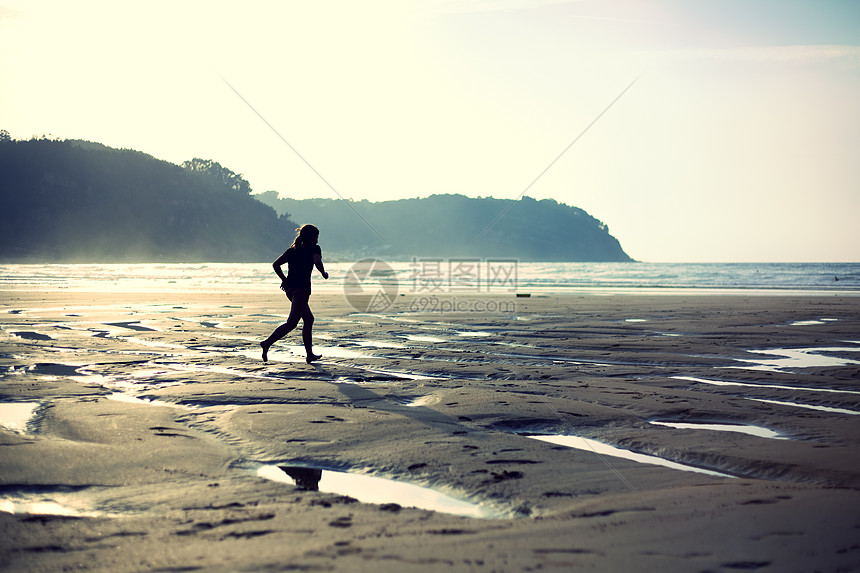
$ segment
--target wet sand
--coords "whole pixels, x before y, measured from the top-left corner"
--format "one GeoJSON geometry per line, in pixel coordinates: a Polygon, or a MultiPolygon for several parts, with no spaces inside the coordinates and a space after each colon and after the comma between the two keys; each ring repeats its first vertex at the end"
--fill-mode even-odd
{"type": "Polygon", "coordinates": [[[0,557],[8,571],[333,571],[512,571],[572,569],[658,571],[847,571],[860,569],[860,297],[626,296],[553,295],[516,298],[512,313],[410,313],[406,296],[379,314],[356,314],[339,294],[314,294],[315,350],[325,358],[306,365],[298,331],[271,348],[268,364],[260,360],[259,341],[287,317],[288,307],[278,294],[187,294],[34,293],[6,291],[0,300],[0,557]],[[368,475],[424,486],[470,503],[473,517],[412,507],[390,487],[375,504],[358,501],[366,491],[314,491],[275,476],[278,466],[323,468],[368,475]],[[624,451],[651,456],[648,463],[630,458],[624,451]]]}

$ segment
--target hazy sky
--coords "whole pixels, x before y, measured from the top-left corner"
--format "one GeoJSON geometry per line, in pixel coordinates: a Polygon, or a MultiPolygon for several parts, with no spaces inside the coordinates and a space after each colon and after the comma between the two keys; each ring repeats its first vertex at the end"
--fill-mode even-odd
{"type": "Polygon", "coordinates": [[[17,138],[46,134],[132,148],[177,163],[196,157],[213,159],[246,177],[256,192],[271,190],[296,198],[336,196],[223,81],[227,80],[344,198],[381,200],[451,193],[514,199],[634,78],[639,80],[527,193],[577,206],[606,223],[630,256],[645,261],[860,261],[860,0],[570,0],[212,1],[0,1],[0,126],[17,138]]]}

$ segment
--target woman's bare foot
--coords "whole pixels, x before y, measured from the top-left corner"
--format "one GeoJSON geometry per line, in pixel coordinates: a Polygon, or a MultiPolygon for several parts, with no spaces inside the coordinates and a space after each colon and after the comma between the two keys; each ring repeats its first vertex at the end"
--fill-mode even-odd
{"type": "Polygon", "coordinates": [[[260,344],[262,348],[262,360],[267,363],[267,355],[270,345],[267,345],[265,341],[262,341],[260,344]]]}
{"type": "Polygon", "coordinates": [[[322,356],[321,355],[309,354],[306,359],[306,362],[309,364],[322,358],[322,356]]]}

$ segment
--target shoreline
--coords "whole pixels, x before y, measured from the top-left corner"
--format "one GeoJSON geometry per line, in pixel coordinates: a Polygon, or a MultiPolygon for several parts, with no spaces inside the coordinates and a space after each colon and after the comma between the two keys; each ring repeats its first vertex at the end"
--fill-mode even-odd
{"type": "MultiPolygon", "coordinates": [[[[840,297],[853,298],[860,297],[860,289],[838,290],[779,288],[755,288],[653,287],[579,287],[560,288],[547,287],[543,288],[525,288],[515,292],[503,293],[492,292],[486,293],[402,293],[410,299],[425,297],[435,297],[439,299],[464,298],[474,299],[483,298],[496,300],[528,298],[571,297],[696,297],[732,298],[745,297],[768,298],[819,298],[840,297]]],[[[0,295],[31,293],[47,294],[60,292],[69,294],[98,296],[104,294],[115,296],[115,289],[97,289],[89,287],[48,287],[32,288],[28,286],[20,288],[0,288],[0,295]]],[[[220,297],[232,295],[271,296],[274,290],[271,283],[250,288],[227,285],[217,288],[194,289],[194,293],[220,297]]],[[[175,298],[183,295],[186,290],[157,287],[141,288],[122,289],[123,294],[148,297],[159,296],[175,298]]],[[[313,294],[344,297],[342,284],[315,286],[313,294]]]]}
{"type": "Polygon", "coordinates": [[[516,314],[467,313],[355,312],[339,293],[314,292],[315,348],[325,358],[305,365],[296,333],[271,348],[268,364],[260,362],[258,342],[289,312],[286,300],[274,293],[142,293],[26,292],[4,290],[0,311],[2,403],[40,403],[25,430],[0,426],[0,503],[37,498],[78,507],[79,517],[0,512],[0,555],[12,570],[132,571],[192,567],[213,570],[284,568],[372,571],[429,570],[482,571],[590,567],[602,570],[860,569],[854,509],[860,501],[860,432],[860,370],[860,299],[850,296],[608,296],[577,294],[518,297],[516,314]],[[407,507],[408,502],[360,503],[347,494],[310,491],[253,475],[264,464],[350,470],[436,489],[499,513],[502,519],[478,519],[407,507]],[[602,452],[584,439],[578,448],[538,440],[523,434],[576,436],[656,458],[737,476],[725,478],[660,466],[602,452]],[[770,429],[779,439],[734,430],[770,429]],[[807,350],[788,357],[783,349],[807,350]]]}
{"type": "MultiPolygon", "coordinates": [[[[443,259],[417,259],[411,263],[367,259],[357,262],[328,263],[334,280],[314,282],[316,292],[339,293],[356,287],[345,282],[355,268],[372,260],[379,271],[366,286],[412,296],[466,293],[493,296],[520,292],[538,295],[682,295],[827,296],[831,295],[860,296],[860,263],[775,263],[699,264],[643,263],[631,266],[627,263],[535,263],[511,261],[443,259]]],[[[71,291],[112,291],[154,293],[183,293],[190,289],[219,293],[266,293],[274,291],[278,284],[269,264],[217,263],[185,264],[144,263],[140,264],[1,265],[0,290],[28,290],[49,292],[59,289],[71,291]]]]}

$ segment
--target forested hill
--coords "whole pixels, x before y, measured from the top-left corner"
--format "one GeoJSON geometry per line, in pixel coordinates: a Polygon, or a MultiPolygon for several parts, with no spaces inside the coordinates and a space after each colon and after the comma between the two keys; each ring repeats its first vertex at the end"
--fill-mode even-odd
{"type": "Polygon", "coordinates": [[[292,239],[296,225],[250,195],[251,189],[245,179],[213,161],[195,159],[178,166],[133,150],[119,150],[88,142],[39,139],[17,141],[0,137],[0,262],[178,262],[266,262],[274,260],[292,239]]]}
{"type": "Polygon", "coordinates": [[[0,129],[0,262],[271,262],[291,243],[297,223],[314,223],[322,229],[320,241],[329,260],[374,257],[405,260],[414,257],[451,257],[516,258],[525,261],[631,261],[606,226],[582,210],[549,200],[522,199],[514,202],[489,198],[472,199],[461,195],[435,195],[426,198],[372,203],[324,199],[298,200],[282,199],[273,191],[254,196],[246,179],[211,160],[195,159],[176,165],[134,150],[118,150],[93,142],[36,139],[15,141],[0,129]]]}
{"type": "Polygon", "coordinates": [[[342,200],[326,199],[293,200],[279,198],[276,192],[270,191],[255,197],[300,223],[312,223],[321,228],[320,243],[327,253],[342,257],[378,256],[399,259],[414,257],[493,257],[516,258],[525,261],[616,262],[631,261],[605,225],[581,209],[549,200],[537,200],[526,197],[514,202],[490,198],[470,198],[456,194],[435,195],[425,198],[378,202],[361,201],[348,203],[342,200]]]}

